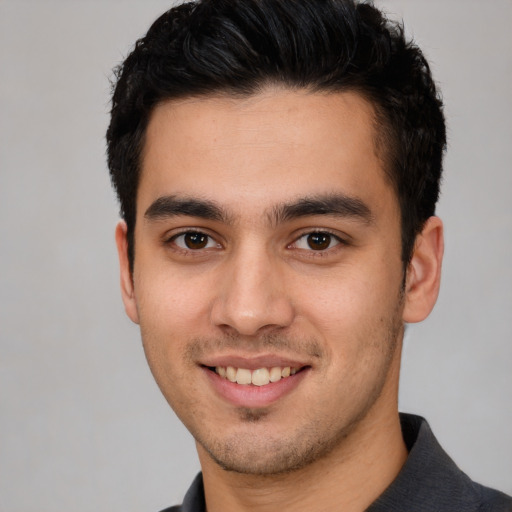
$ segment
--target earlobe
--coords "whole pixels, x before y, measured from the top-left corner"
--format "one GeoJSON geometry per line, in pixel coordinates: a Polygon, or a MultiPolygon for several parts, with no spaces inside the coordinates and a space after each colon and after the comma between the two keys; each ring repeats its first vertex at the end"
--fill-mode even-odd
{"type": "Polygon", "coordinates": [[[405,293],[405,303],[403,315],[403,321],[410,323],[419,322],[425,319],[433,309],[439,293],[442,261],[444,249],[443,226],[442,221],[437,217],[433,216],[428,219],[421,233],[417,236],[413,254],[407,270],[405,293]]]}
{"type": "Polygon", "coordinates": [[[120,267],[120,281],[122,298],[128,317],[135,323],[139,323],[138,314],[136,303],[132,272],[131,272],[128,254],[127,227],[126,223],[124,221],[120,221],[116,227],[115,236],[120,267]]]}

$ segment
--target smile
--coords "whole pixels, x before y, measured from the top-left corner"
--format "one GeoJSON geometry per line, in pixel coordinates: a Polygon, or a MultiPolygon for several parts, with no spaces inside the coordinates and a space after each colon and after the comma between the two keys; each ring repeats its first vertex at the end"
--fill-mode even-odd
{"type": "Polygon", "coordinates": [[[269,362],[259,361],[258,363],[239,360],[237,367],[236,362],[218,361],[210,365],[201,365],[203,370],[215,393],[232,406],[250,408],[258,408],[267,407],[283,398],[301,385],[310,373],[312,366],[289,361],[283,362],[281,367],[277,361],[269,362]]]}
{"type": "Polygon", "coordinates": [[[232,366],[216,366],[215,371],[219,376],[233,383],[245,385],[263,386],[280,381],[280,380],[296,374],[299,369],[294,367],[287,366],[283,367],[276,366],[269,368],[265,368],[265,367],[252,370],[244,368],[236,368],[232,366]]]}

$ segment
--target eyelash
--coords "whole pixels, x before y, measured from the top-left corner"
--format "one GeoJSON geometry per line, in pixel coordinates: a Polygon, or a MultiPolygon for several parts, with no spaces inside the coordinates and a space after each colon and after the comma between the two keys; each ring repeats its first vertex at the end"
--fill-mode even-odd
{"type": "MultiPolygon", "coordinates": [[[[309,257],[324,257],[328,255],[340,245],[348,245],[348,242],[335,233],[325,229],[313,229],[301,234],[291,243],[287,245],[287,248],[294,249],[309,257]],[[310,248],[311,249],[295,247],[301,239],[304,239],[312,235],[322,235],[330,237],[332,239],[329,243],[329,246],[324,249],[317,250],[310,248]],[[333,240],[336,242],[332,247],[331,244],[333,240]]],[[[173,250],[180,252],[184,254],[198,256],[204,252],[204,250],[221,248],[223,246],[216,241],[214,237],[207,233],[198,229],[191,229],[191,228],[172,235],[164,240],[164,245],[168,246],[172,246],[173,250]],[[192,234],[202,235],[208,239],[207,244],[215,243],[217,247],[201,247],[197,249],[182,247],[176,243],[176,240],[187,235],[194,235],[192,234]]]]}
{"type": "Polygon", "coordinates": [[[312,248],[303,248],[295,247],[296,250],[300,250],[303,254],[313,258],[326,257],[341,246],[345,246],[349,243],[334,232],[324,229],[314,229],[303,233],[294,240],[288,247],[292,248],[298,244],[301,239],[305,239],[312,235],[316,235],[327,236],[331,238],[329,246],[324,249],[320,249],[316,250],[312,248]],[[331,245],[332,241],[336,242],[332,247],[331,245]]]}
{"type": "Polygon", "coordinates": [[[169,237],[164,240],[164,244],[172,246],[174,250],[187,254],[191,254],[197,255],[203,251],[203,249],[211,249],[214,247],[207,247],[195,249],[184,247],[182,247],[176,243],[176,240],[187,235],[202,235],[208,239],[207,244],[209,244],[213,241],[218,246],[214,248],[220,248],[220,244],[215,241],[214,237],[203,231],[194,229],[187,229],[169,237]]]}

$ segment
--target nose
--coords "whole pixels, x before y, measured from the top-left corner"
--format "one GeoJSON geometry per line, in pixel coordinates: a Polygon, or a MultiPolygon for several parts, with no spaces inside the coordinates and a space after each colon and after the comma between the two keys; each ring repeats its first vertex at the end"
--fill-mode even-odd
{"type": "Polygon", "coordinates": [[[275,329],[287,327],[292,323],[294,315],[294,308],[284,281],[283,269],[275,258],[263,251],[257,251],[253,249],[232,256],[224,267],[215,300],[211,312],[213,324],[227,331],[235,332],[241,335],[251,336],[275,329]]]}

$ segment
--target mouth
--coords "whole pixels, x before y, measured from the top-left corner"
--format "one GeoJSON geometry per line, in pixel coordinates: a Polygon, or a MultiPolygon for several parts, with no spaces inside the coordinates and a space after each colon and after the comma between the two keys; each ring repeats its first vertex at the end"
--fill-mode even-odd
{"type": "Polygon", "coordinates": [[[261,387],[286,379],[306,369],[306,367],[276,366],[258,368],[253,370],[245,368],[230,366],[217,366],[215,367],[207,367],[209,370],[214,372],[222,378],[230,382],[248,386],[249,385],[261,387]]]}
{"type": "Polygon", "coordinates": [[[201,365],[215,393],[230,404],[236,407],[251,408],[265,408],[282,399],[295,390],[310,372],[311,366],[288,362],[279,367],[280,362],[266,363],[259,360],[259,364],[253,361],[246,365],[242,359],[238,364],[234,361],[219,362],[201,365]]]}
{"type": "Polygon", "coordinates": [[[297,388],[302,388],[301,383],[305,381],[313,368],[308,360],[302,360],[286,354],[232,354],[219,354],[206,357],[198,363],[216,396],[231,406],[247,408],[264,408],[284,399],[288,395],[295,393],[297,388]]]}

